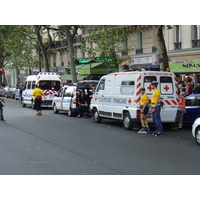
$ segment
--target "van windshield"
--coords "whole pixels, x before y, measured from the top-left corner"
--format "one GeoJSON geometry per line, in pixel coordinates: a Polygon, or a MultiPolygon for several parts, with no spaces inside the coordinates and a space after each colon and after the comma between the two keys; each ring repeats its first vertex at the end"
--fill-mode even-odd
{"type": "Polygon", "coordinates": [[[49,80],[51,81],[45,80],[44,81],[40,81],[39,83],[39,87],[43,90],[52,90],[59,91],[60,89],[60,81],[55,81],[49,80]]]}

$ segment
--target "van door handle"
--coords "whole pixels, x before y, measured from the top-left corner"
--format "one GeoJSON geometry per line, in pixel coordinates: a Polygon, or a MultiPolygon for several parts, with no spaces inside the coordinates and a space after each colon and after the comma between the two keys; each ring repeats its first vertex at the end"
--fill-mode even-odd
{"type": "Polygon", "coordinates": [[[104,95],[101,96],[104,97],[104,95]]]}

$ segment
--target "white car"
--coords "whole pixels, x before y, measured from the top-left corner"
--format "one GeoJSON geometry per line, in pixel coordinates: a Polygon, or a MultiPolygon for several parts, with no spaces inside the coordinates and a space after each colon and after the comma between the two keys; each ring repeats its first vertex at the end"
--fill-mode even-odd
{"type": "Polygon", "coordinates": [[[199,146],[200,144],[200,117],[198,118],[194,121],[194,122],[192,126],[192,134],[196,141],[199,146]]]}

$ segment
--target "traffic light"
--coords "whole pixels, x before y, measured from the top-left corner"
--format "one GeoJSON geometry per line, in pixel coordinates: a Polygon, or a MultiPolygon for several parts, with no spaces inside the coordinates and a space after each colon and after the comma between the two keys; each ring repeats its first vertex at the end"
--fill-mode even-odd
{"type": "Polygon", "coordinates": [[[0,75],[2,75],[4,71],[4,69],[2,68],[0,68],[0,75]]]}

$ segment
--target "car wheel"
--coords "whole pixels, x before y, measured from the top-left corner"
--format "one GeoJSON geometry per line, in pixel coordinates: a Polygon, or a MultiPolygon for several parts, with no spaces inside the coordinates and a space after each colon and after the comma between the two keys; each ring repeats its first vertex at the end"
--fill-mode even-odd
{"type": "Polygon", "coordinates": [[[122,121],[124,129],[129,130],[131,130],[133,126],[132,126],[130,114],[127,112],[125,113],[124,113],[123,117],[123,121],[122,121]]]}
{"type": "Polygon", "coordinates": [[[98,111],[96,110],[98,109],[94,109],[93,112],[93,119],[95,123],[100,123],[102,119],[99,115],[98,111]]]}
{"type": "Polygon", "coordinates": [[[31,102],[31,108],[34,109],[35,109],[35,104],[33,100],[31,102]]]}
{"type": "Polygon", "coordinates": [[[195,132],[195,139],[198,145],[200,145],[200,127],[197,127],[196,131],[195,132]]]}
{"type": "Polygon", "coordinates": [[[21,103],[22,107],[26,107],[26,105],[23,101],[23,99],[21,103]]]}
{"type": "Polygon", "coordinates": [[[56,105],[54,103],[53,108],[53,112],[56,114],[60,112],[58,111],[56,105]]]}

